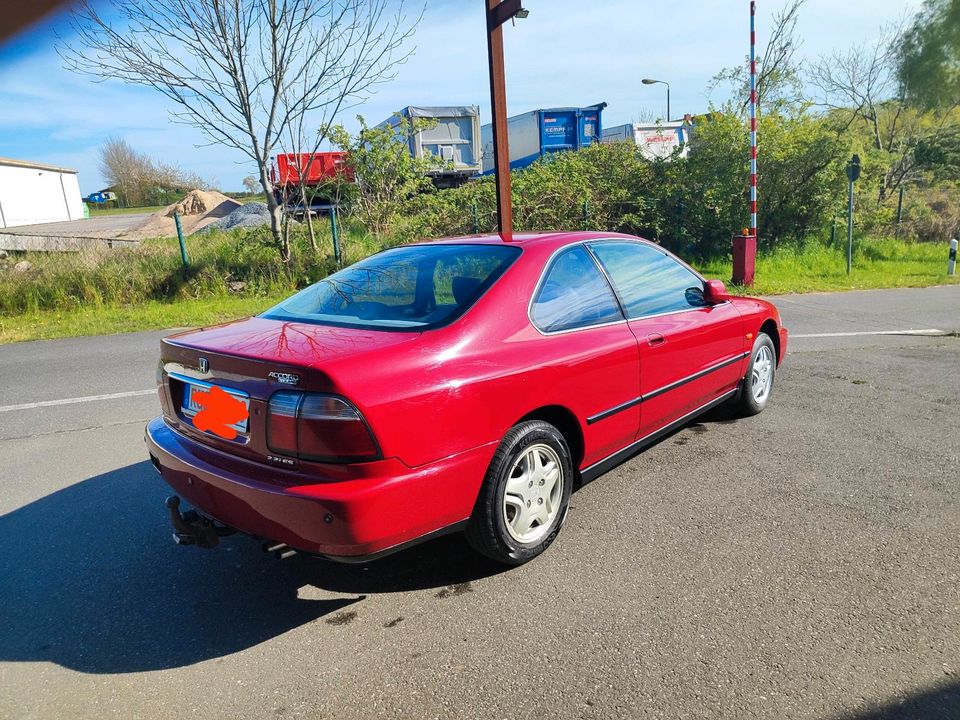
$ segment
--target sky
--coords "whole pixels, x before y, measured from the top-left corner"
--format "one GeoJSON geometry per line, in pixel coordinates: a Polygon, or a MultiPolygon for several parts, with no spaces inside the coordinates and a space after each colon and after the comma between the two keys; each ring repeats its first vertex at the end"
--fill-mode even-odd
{"type": "MultiPolygon", "coordinates": [[[[682,3],[639,0],[523,0],[530,17],[504,27],[508,109],[510,115],[538,108],[608,103],[601,122],[608,127],[645,117],[665,115],[665,86],[640,84],[640,78],[651,77],[671,83],[671,116],[702,112],[725,99],[722,92],[707,93],[708,82],[721,69],[744,61],[749,49],[748,0],[687,0],[682,3]]],[[[83,195],[104,187],[96,162],[98,146],[109,137],[123,137],[136,149],[201,175],[223,190],[242,190],[242,179],[256,170],[236,149],[212,145],[196,130],[170,121],[171,104],[155,91],[104,78],[100,83],[68,72],[54,49],[58,36],[70,36],[67,13],[60,13],[0,46],[0,156],[77,168],[83,195]]],[[[480,105],[482,123],[490,117],[483,6],[479,0],[427,0],[424,16],[409,47],[414,51],[392,82],[381,86],[376,95],[338,119],[349,129],[355,129],[357,112],[375,124],[405,105],[480,105]]],[[[807,0],[801,11],[797,32],[803,41],[801,56],[809,59],[878,35],[882,26],[918,9],[921,0],[807,0]]],[[[758,46],[765,45],[770,15],[782,6],[783,0],[759,0],[757,22],[758,46]]]]}

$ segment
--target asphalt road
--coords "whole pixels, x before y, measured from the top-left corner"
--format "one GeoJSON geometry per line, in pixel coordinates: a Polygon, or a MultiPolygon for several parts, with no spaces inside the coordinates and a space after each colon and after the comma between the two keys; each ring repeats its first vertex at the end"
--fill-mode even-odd
{"type": "Polygon", "coordinates": [[[168,490],[145,459],[142,424],[158,411],[152,385],[159,333],[0,345],[0,718],[536,718],[960,718],[960,442],[960,338],[864,332],[960,331],[960,285],[946,288],[777,297],[793,338],[770,407],[757,418],[733,421],[720,411],[703,418],[575,493],[567,526],[547,555],[507,573],[473,557],[458,537],[441,539],[361,568],[304,558],[275,562],[248,539],[236,536],[214,551],[178,548],[172,544],[161,503],[168,490]]]}

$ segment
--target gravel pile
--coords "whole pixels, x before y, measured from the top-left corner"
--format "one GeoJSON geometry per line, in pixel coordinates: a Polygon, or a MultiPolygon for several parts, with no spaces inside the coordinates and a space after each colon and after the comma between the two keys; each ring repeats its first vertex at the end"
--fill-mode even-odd
{"type": "Polygon", "coordinates": [[[266,203],[252,202],[240,206],[227,215],[206,226],[202,232],[208,232],[213,229],[229,230],[236,227],[259,227],[270,224],[270,215],[266,203]]]}

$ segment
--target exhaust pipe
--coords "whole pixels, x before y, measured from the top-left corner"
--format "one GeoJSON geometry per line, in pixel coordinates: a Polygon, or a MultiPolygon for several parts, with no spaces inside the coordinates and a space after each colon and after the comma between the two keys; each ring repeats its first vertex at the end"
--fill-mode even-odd
{"type": "Polygon", "coordinates": [[[297,554],[297,551],[284,543],[269,541],[263,543],[262,548],[265,553],[272,554],[276,559],[281,560],[289,558],[297,554]]]}

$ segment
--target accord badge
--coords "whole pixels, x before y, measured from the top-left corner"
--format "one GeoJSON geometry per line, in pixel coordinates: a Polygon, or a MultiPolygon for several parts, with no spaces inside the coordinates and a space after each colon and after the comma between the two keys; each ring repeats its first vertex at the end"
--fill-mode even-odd
{"type": "Polygon", "coordinates": [[[282,384],[295,385],[299,383],[299,376],[294,374],[273,371],[268,374],[268,378],[282,384]]]}

